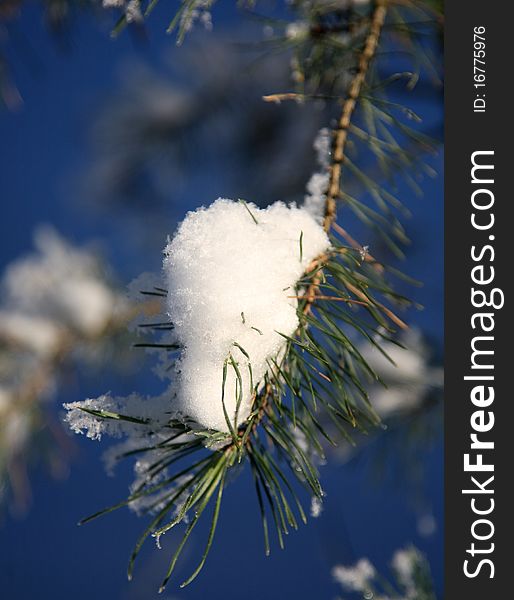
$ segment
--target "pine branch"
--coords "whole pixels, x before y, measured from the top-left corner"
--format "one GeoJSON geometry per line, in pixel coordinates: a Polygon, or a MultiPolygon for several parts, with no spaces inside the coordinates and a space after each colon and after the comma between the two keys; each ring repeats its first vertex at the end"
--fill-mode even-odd
{"type": "MultiPolygon", "coordinates": [[[[348,95],[343,104],[341,114],[337,128],[334,132],[333,149],[329,171],[329,181],[326,195],[323,228],[328,232],[336,220],[337,212],[337,200],[340,193],[342,170],[345,154],[345,148],[348,138],[348,134],[354,110],[368,71],[369,66],[378,46],[380,35],[386,16],[386,0],[377,0],[371,19],[370,27],[359,62],[357,72],[350,85],[348,95]]],[[[306,292],[307,302],[304,308],[304,315],[309,313],[314,302],[321,278],[317,274],[306,292]]]]}
{"type": "Polygon", "coordinates": [[[376,51],[379,40],[381,30],[385,20],[387,8],[387,0],[377,0],[371,19],[370,29],[361,55],[360,55],[357,72],[349,88],[348,97],[344,102],[341,114],[334,138],[334,146],[327,197],[326,199],[324,227],[327,232],[336,218],[336,201],[340,190],[342,166],[345,154],[345,147],[348,137],[348,132],[355,107],[367,74],[370,63],[376,51]]]}
{"type": "MultiPolygon", "coordinates": [[[[389,340],[395,329],[407,326],[386,304],[387,300],[407,306],[408,300],[395,292],[385,278],[387,269],[336,222],[338,202],[342,200],[374,226],[379,226],[390,219],[400,242],[405,237],[401,226],[388,210],[400,207],[400,202],[387,190],[376,184],[348,158],[350,133],[360,137],[386,166],[399,162],[404,168],[411,165],[410,158],[399,149],[399,143],[389,129],[395,128],[421,144],[428,142],[392,114],[396,107],[375,95],[380,87],[375,80],[369,83],[372,61],[377,55],[388,8],[389,0],[375,0],[369,15],[352,24],[355,43],[351,75],[337,124],[332,134],[332,150],[324,199],[323,230],[330,234],[331,248],[313,260],[289,297],[297,300],[298,329],[290,336],[284,335],[284,347],[280,355],[267,359],[268,370],[260,382],[252,382],[253,402],[248,418],[239,424],[242,382],[240,366],[234,356],[250,356],[235,340],[223,364],[222,400],[227,427],[226,432],[201,429],[197,424],[170,419],[166,424],[135,422],[134,427],[147,427],[150,443],[133,451],[148,456],[143,479],[128,499],[95,514],[93,518],[119,507],[145,502],[145,510],[156,515],[137,543],[130,560],[129,574],[145,540],[151,535],[159,541],[160,537],[183,522],[189,513],[193,516],[171,561],[161,587],[161,592],[170,579],[193,529],[210,504],[214,504],[211,523],[204,553],[198,566],[183,585],[189,584],[199,573],[211,548],[229,470],[243,461],[248,462],[252,471],[263,528],[265,552],[270,553],[270,533],[274,530],[281,548],[289,528],[297,529],[299,521],[307,520],[298,494],[301,488],[311,497],[321,500],[323,495],[317,467],[325,442],[335,444],[319,417],[320,413],[327,417],[344,439],[351,440],[348,430],[365,431],[381,422],[368,400],[364,378],[381,381],[362,355],[351,332],[357,333],[383,353],[379,340],[389,340]],[[341,190],[343,165],[366,184],[378,206],[377,212],[341,190]],[[226,379],[230,371],[237,381],[235,418],[228,414],[224,399],[226,379]],[[363,108],[364,128],[354,125],[357,104],[363,108]],[[186,466],[172,476],[167,470],[182,460],[189,461],[186,466]]],[[[178,347],[163,340],[139,345],[167,352],[178,347]]],[[[275,94],[264,99],[276,102],[293,98],[290,94],[275,94]]],[[[107,417],[94,407],[86,409],[98,419],[107,417]]],[[[128,417],[109,408],[109,418],[128,417]]],[[[153,328],[157,332],[162,331],[164,321],[156,321],[153,328]]],[[[260,222],[243,201],[257,228],[260,222]]],[[[165,298],[166,289],[149,291],[165,298]]],[[[324,39],[326,32],[320,28],[315,35],[324,39]]],[[[300,260],[303,252],[301,234],[299,244],[300,260]]],[[[241,313],[242,324],[246,323],[245,315],[241,313]]]]}

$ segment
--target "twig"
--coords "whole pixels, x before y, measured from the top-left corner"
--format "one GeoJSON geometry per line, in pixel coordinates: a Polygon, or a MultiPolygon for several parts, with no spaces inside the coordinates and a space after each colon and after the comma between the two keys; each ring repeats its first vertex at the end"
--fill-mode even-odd
{"type": "Polygon", "coordinates": [[[329,183],[325,206],[324,230],[328,232],[336,218],[336,200],[340,189],[342,165],[344,158],[345,147],[348,137],[348,131],[356,104],[366,77],[370,63],[376,51],[382,27],[384,23],[387,10],[386,5],[386,0],[376,0],[375,8],[371,18],[370,29],[360,56],[357,71],[350,86],[347,98],[344,100],[341,114],[335,134],[333,146],[333,154],[329,174],[329,183]]]}
{"type": "MultiPolygon", "coordinates": [[[[383,311],[389,318],[392,321],[402,329],[408,329],[408,325],[403,321],[394,313],[384,305],[376,301],[375,300],[375,305],[383,311]]],[[[349,290],[353,293],[360,298],[368,305],[371,305],[368,299],[364,293],[350,283],[345,284],[349,290]]]]}
{"type": "MultiPolygon", "coordinates": [[[[341,114],[337,127],[334,133],[333,150],[331,164],[329,170],[329,180],[326,197],[323,227],[327,233],[334,224],[337,213],[337,198],[340,191],[342,168],[348,136],[348,132],[353,114],[372,59],[375,54],[387,11],[386,0],[376,0],[375,7],[371,19],[370,28],[358,64],[358,68],[349,88],[348,96],[343,102],[341,114]]],[[[302,314],[307,315],[310,311],[322,277],[318,274],[313,279],[305,295],[307,301],[302,314]]]]}
{"type": "Polygon", "coordinates": [[[280,93],[268,95],[263,96],[262,99],[266,102],[279,104],[283,101],[292,100],[299,102],[303,101],[305,99],[305,95],[292,92],[288,93],[280,93]]]}

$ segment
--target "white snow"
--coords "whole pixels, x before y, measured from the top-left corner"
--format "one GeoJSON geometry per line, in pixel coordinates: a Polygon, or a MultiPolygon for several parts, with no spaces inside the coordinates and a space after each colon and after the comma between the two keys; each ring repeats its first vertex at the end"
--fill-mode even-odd
{"type": "MultiPolygon", "coordinates": [[[[183,10],[180,17],[180,28],[185,32],[189,32],[193,27],[196,21],[200,21],[206,30],[212,30],[212,19],[210,9],[215,0],[193,0],[188,7],[183,10]]],[[[186,1],[188,0],[183,0],[183,5],[186,1]]]]}
{"type": "Polygon", "coordinates": [[[304,198],[304,208],[316,219],[318,223],[322,222],[324,215],[326,199],[326,195],[329,184],[329,171],[328,171],[331,147],[331,142],[330,131],[326,128],[321,128],[314,141],[313,146],[316,152],[317,162],[320,168],[318,172],[313,173],[306,186],[307,193],[304,198]]]}
{"type": "Polygon", "coordinates": [[[207,428],[228,432],[222,400],[224,362],[232,356],[241,376],[242,388],[237,384],[238,378],[235,367],[228,363],[224,397],[225,407],[233,426],[238,396],[241,402],[236,424],[243,422],[250,413],[255,386],[260,385],[273,360],[278,358],[287,341],[279,333],[291,336],[298,327],[297,304],[295,285],[312,261],[329,247],[329,240],[322,228],[306,210],[278,202],[263,210],[251,204],[220,199],[209,207],[188,214],[165,251],[164,270],[168,292],[167,305],[169,317],[175,327],[175,333],[184,350],[176,366],[176,394],[172,407],[207,428]]]}
{"type": "MultiPolygon", "coordinates": [[[[279,360],[287,341],[278,332],[292,336],[298,326],[297,303],[295,286],[314,258],[329,248],[329,240],[322,228],[306,210],[278,203],[262,210],[251,204],[219,199],[209,207],[189,213],[166,248],[162,281],[145,274],[130,286],[130,297],[157,287],[168,289],[167,298],[162,298],[174,331],[162,333],[161,341],[178,341],[183,349],[165,375],[168,380],[167,388],[159,396],[144,398],[136,394],[121,399],[107,394],[96,399],[66,404],[67,413],[65,419],[72,430],[98,440],[104,435],[127,438],[107,451],[105,462],[110,472],[124,452],[150,445],[157,446],[179,430],[170,425],[170,419],[194,420],[199,428],[208,428],[227,433],[228,429],[223,410],[222,391],[223,366],[227,358],[233,358],[241,374],[242,386],[241,402],[237,423],[242,423],[250,413],[254,390],[260,386],[273,358],[279,360]],[[83,409],[110,412],[144,420],[146,425],[115,418],[103,418],[87,413],[83,409]],[[253,388],[249,368],[251,363],[253,388]]],[[[228,365],[225,389],[225,405],[231,421],[235,422],[237,378],[233,366],[228,365]]],[[[161,449],[156,449],[137,457],[133,490],[149,477],[148,467],[160,457],[161,449]]],[[[137,512],[147,509],[159,510],[165,490],[158,490],[131,503],[130,507],[137,512]]],[[[321,511],[321,502],[313,500],[310,514],[317,517],[321,511]]],[[[190,439],[191,433],[176,437],[175,444],[190,439]]],[[[167,317],[153,315],[149,321],[162,322],[167,317]]],[[[168,477],[166,468],[160,476],[168,477]]],[[[180,509],[180,497],[176,509],[180,509]]]]}
{"type": "Polygon", "coordinates": [[[314,496],[311,498],[310,513],[311,517],[314,518],[318,518],[321,514],[323,510],[323,502],[318,497],[314,496]]]}
{"type": "Polygon", "coordinates": [[[145,424],[118,419],[113,419],[98,417],[84,411],[83,409],[106,412],[121,415],[148,422],[153,429],[159,429],[166,425],[170,418],[169,394],[164,394],[158,397],[144,398],[135,393],[127,397],[112,397],[109,393],[98,398],[77,402],[67,403],[63,405],[67,412],[64,419],[75,433],[85,434],[88,438],[99,441],[104,433],[114,437],[119,437],[126,435],[142,436],[148,433],[148,429],[145,424]]]}
{"type": "Polygon", "coordinates": [[[296,21],[290,23],[286,26],[285,33],[286,37],[290,40],[297,40],[302,38],[306,38],[309,34],[309,24],[305,21],[296,21]]]}
{"type": "Polygon", "coordinates": [[[0,338],[33,352],[37,355],[44,358],[53,356],[58,350],[63,334],[63,329],[53,320],[35,315],[28,315],[22,312],[5,310],[0,310],[0,338]]]}
{"type": "Polygon", "coordinates": [[[329,166],[329,162],[331,149],[331,131],[327,128],[321,128],[318,133],[313,143],[313,147],[316,151],[317,161],[319,165],[325,168],[329,166]]]}
{"type": "Polygon", "coordinates": [[[412,546],[404,549],[397,550],[393,556],[392,561],[392,566],[397,576],[399,581],[405,589],[406,596],[404,600],[413,600],[417,595],[417,588],[415,578],[415,571],[421,560],[421,556],[418,550],[412,546]]]}
{"type": "Polygon", "coordinates": [[[324,214],[326,199],[326,194],[329,183],[329,176],[328,172],[317,172],[312,175],[307,184],[307,193],[304,198],[304,207],[318,222],[322,221],[324,214]]]}
{"type": "Polygon", "coordinates": [[[337,565],[332,570],[332,576],[343,588],[349,591],[366,592],[369,590],[371,583],[376,576],[376,571],[373,565],[365,558],[361,558],[355,565],[351,566],[337,565]]]}
{"type": "Polygon", "coordinates": [[[393,591],[393,587],[382,577],[378,574],[375,568],[367,558],[362,558],[355,564],[351,566],[337,565],[332,569],[332,575],[335,581],[339,583],[346,592],[360,592],[364,598],[369,598],[375,600],[398,600],[414,600],[419,597],[420,590],[416,582],[415,572],[418,567],[423,564],[423,556],[415,547],[411,546],[397,551],[393,555],[391,566],[402,589],[401,594],[393,591]],[[391,590],[392,595],[379,593],[377,587],[386,590],[391,590]]]}
{"type": "Polygon", "coordinates": [[[36,253],[15,261],[7,268],[2,282],[3,292],[3,305],[5,309],[56,321],[58,325],[66,325],[78,331],[81,335],[94,337],[103,331],[111,318],[118,301],[116,294],[108,287],[101,274],[98,261],[89,251],[75,248],[58,235],[54,230],[48,227],[41,227],[35,236],[36,253]]]}
{"type": "Polygon", "coordinates": [[[134,22],[139,23],[143,21],[143,15],[141,9],[140,0],[129,0],[125,9],[125,13],[126,17],[128,23],[134,22]]]}

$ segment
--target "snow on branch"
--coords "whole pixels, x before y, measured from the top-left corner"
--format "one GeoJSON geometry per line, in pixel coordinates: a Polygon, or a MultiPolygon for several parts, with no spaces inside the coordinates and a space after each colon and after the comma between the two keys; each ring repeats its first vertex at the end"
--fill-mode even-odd
{"type": "MultiPolygon", "coordinates": [[[[220,199],[207,208],[201,208],[188,214],[165,249],[164,276],[167,315],[173,329],[172,340],[161,344],[181,351],[169,374],[173,381],[168,392],[167,414],[194,422],[198,428],[226,432],[237,429],[248,417],[266,374],[278,370],[287,341],[299,327],[297,284],[314,259],[328,250],[330,243],[327,235],[321,226],[307,210],[278,202],[265,209],[240,201],[220,199]]],[[[90,437],[99,438],[101,425],[79,409],[90,410],[92,400],[64,405],[70,412],[66,419],[74,430],[88,429],[90,437]]],[[[94,409],[113,412],[112,398],[104,396],[95,401],[94,409]]],[[[137,402],[131,397],[125,409],[137,407],[137,402]]],[[[119,426],[108,426],[105,431],[119,433],[119,426]]],[[[155,411],[151,418],[160,421],[155,411]]],[[[162,408],[161,400],[155,406],[162,408]]]]}
{"type": "Polygon", "coordinates": [[[378,572],[372,563],[366,558],[361,558],[353,565],[336,565],[332,570],[332,577],[342,588],[346,592],[350,593],[352,598],[372,598],[376,600],[435,600],[436,596],[434,590],[433,582],[428,563],[424,555],[415,546],[409,546],[395,551],[391,561],[391,570],[394,577],[391,581],[378,572]]]}
{"type": "MultiPolygon", "coordinates": [[[[340,114],[331,131],[321,130],[315,143],[320,171],[310,180],[303,207],[276,202],[264,210],[246,202],[222,199],[188,214],[166,247],[162,281],[141,292],[159,299],[165,315],[141,326],[154,334],[154,342],[137,344],[164,355],[161,372],[171,381],[158,398],[113,399],[109,396],[67,405],[69,426],[96,439],[104,433],[128,438],[109,459],[137,454],[136,481],[127,500],[94,514],[91,519],[126,504],[160,508],[137,544],[129,565],[129,577],[136,557],[147,537],[159,538],[189,516],[191,520],[171,560],[160,590],[167,585],[186,542],[208,504],[215,504],[206,548],[197,569],[181,586],[189,584],[201,571],[212,543],[228,471],[245,458],[251,469],[262,519],[266,555],[270,552],[269,525],[272,521],[279,545],[284,547],[284,535],[307,518],[294,487],[306,488],[311,498],[311,516],[319,516],[324,495],[317,470],[324,457],[323,443],[337,444],[322,419],[326,419],[345,438],[380,424],[380,416],[369,402],[366,379],[377,382],[381,379],[359,342],[363,340],[379,350],[389,341],[393,344],[397,327],[408,327],[391,309],[410,306],[408,299],[393,290],[387,269],[336,222],[337,204],[343,201],[370,226],[376,226],[386,239],[390,228],[401,243],[407,237],[390,207],[398,210],[402,202],[354,165],[346,150],[362,130],[352,126],[361,104],[371,111],[372,121],[363,136],[373,152],[380,141],[380,160],[388,165],[397,162],[398,143],[390,131],[396,123],[404,134],[407,128],[388,114],[380,97],[373,100],[373,89],[381,90],[377,69],[370,69],[379,45],[388,7],[387,0],[377,0],[361,11],[336,14],[341,26],[357,22],[344,93],[339,95],[340,114]],[[358,173],[380,208],[377,212],[348,195],[342,187],[342,168],[358,173]],[[186,457],[187,467],[168,468],[186,457]]],[[[368,563],[361,563],[357,574],[339,568],[338,575],[356,590],[372,583],[374,572],[368,563]]],[[[334,15],[327,7],[324,20],[297,37],[314,44],[326,34],[319,28],[334,15]]],[[[184,16],[206,3],[182,1],[176,23],[184,16]]],[[[409,369],[414,380],[422,370],[417,362],[409,369]]]]}
{"type": "Polygon", "coordinates": [[[284,336],[292,336],[299,324],[295,286],[313,259],[329,248],[328,236],[305,209],[277,202],[266,209],[259,209],[255,205],[219,199],[208,208],[189,213],[165,251],[164,269],[168,292],[167,303],[168,313],[183,351],[177,366],[177,394],[174,404],[177,409],[207,428],[228,431],[221,399],[223,395],[227,414],[235,428],[249,416],[256,389],[262,386],[263,377],[280,355],[287,341],[284,336]],[[228,361],[224,391],[222,384],[223,366],[228,361]],[[238,401],[239,407],[237,422],[235,417],[238,401]]]}

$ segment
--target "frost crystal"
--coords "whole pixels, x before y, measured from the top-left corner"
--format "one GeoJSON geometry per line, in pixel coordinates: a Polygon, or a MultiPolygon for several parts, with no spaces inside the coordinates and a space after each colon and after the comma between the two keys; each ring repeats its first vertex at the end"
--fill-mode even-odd
{"type": "Polygon", "coordinates": [[[235,422],[238,399],[240,404],[237,423],[243,422],[250,413],[255,388],[260,386],[266,372],[273,368],[286,344],[285,336],[293,335],[299,324],[295,286],[313,259],[330,247],[327,235],[306,210],[278,202],[265,209],[259,209],[254,205],[220,199],[211,206],[189,213],[165,251],[164,270],[168,295],[167,302],[169,316],[175,327],[175,333],[184,350],[176,366],[176,397],[173,401],[173,408],[188,416],[204,427],[221,431],[229,430],[223,408],[224,403],[231,422],[235,422]],[[223,368],[228,359],[226,381],[223,387],[223,368]]]}
{"type": "Polygon", "coordinates": [[[68,411],[64,419],[75,433],[85,434],[92,439],[100,439],[104,433],[114,437],[120,437],[124,435],[135,436],[143,435],[148,432],[144,422],[151,421],[154,428],[166,425],[170,418],[169,397],[165,395],[153,398],[143,398],[137,394],[133,394],[127,397],[119,398],[114,398],[107,394],[95,399],[89,399],[85,401],[63,404],[68,411]],[[131,421],[114,418],[103,418],[90,413],[93,411],[102,411],[106,413],[118,414],[129,417],[131,421]]]}

